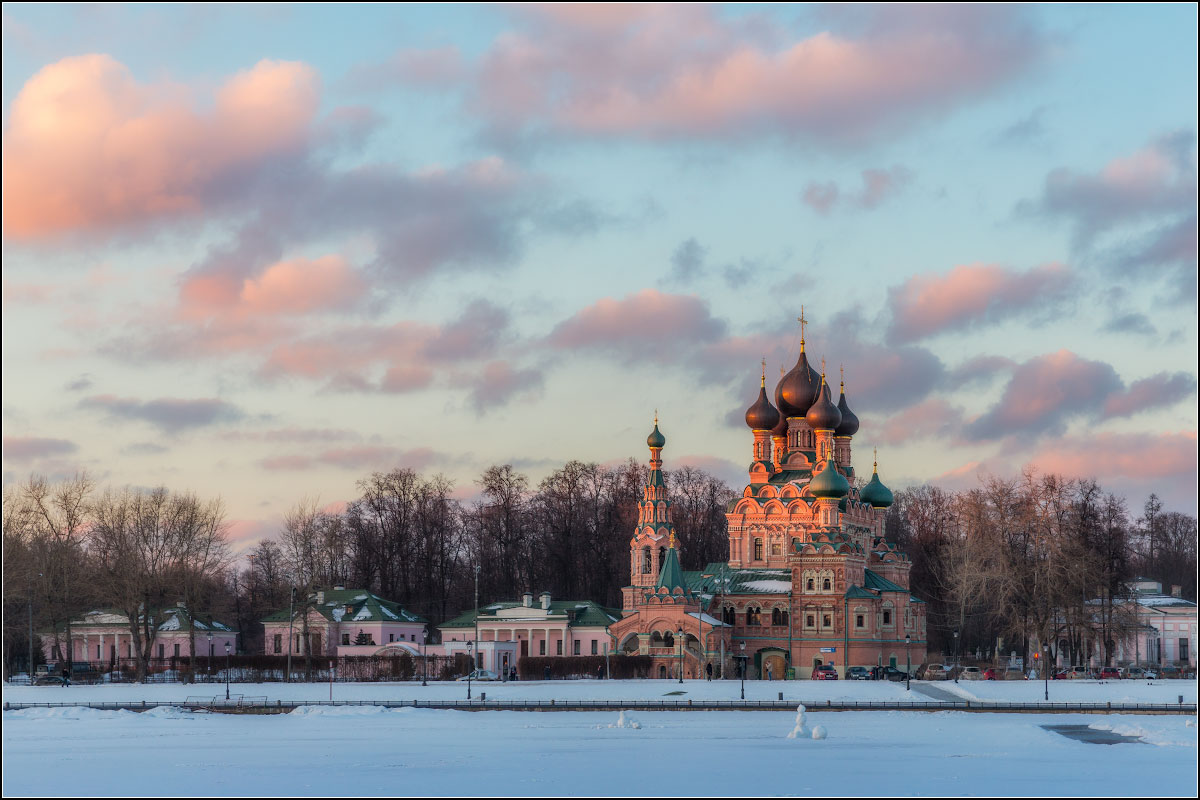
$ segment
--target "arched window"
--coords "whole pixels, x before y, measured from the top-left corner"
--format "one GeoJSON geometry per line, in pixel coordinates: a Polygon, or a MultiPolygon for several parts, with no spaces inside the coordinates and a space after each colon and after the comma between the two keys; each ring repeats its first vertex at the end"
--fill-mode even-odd
{"type": "Polygon", "coordinates": [[[663,646],[666,647],[674,647],[674,635],[671,631],[667,631],[662,634],[663,646]]]}
{"type": "Polygon", "coordinates": [[[641,570],[642,574],[652,574],[651,555],[651,550],[649,546],[644,546],[642,549],[642,568],[641,570]]]}
{"type": "Polygon", "coordinates": [[[830,579],[826,578],[823,582],[823,591],[830,591],[832,587],[830,579]]]}
{"type": "Polygon", "coordinates": [[[660,560],[658,562],[659,566],[660,571],[665,560],[666,548],[660,546],[658,555],[660,560]]]}
{"type": "Polygon", "coordinates": [[[809,591],[815,591],[815,583],[814,579],[810,578],[807,580],[806,589],[809,591]]]}
{"type": "Polygon", "coordinates": [[[788,612],[780,608],[774,608],[772,611],[772,626],[784,626],[788,625],[788,612]]]}
{"type": "Polygon", "coordinates": [[[758,561],[763,560],[763,540],[757,537],[754,541],[754,551],[753,560],[758,561]]]}
{"type": "Polygon", "coordinates": [[[732,625],[734,624],[735,614],[735,609],[731,606],[725,606],[722,615],[722,620],[725,624],[732,625]]]}
{"type": "Polygon", "coordinates": [[[746,611],[746,624],[749,626],[757,626],[761,624],[760,616],[761,610],[756,607],[749,607],[746,611]]]}

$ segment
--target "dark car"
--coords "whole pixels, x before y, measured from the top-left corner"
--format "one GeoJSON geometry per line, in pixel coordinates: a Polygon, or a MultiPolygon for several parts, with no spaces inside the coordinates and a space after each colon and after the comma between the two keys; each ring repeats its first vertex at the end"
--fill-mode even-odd
{"type": "Polygon", "coordinates": [[[908,673],[890,665],[883,668],[882,678],[891,681],[905,681],[908,677],[908,673]]]}
{"type": "Polygon", "coordinates": [[[1114,679],[1121,679],[1120,671],[1114,667],[1105,667],[1100,670],[1099,678],[1103,680],[1114,679]]]}
{"type": "Polygon", "coordinates": [[[836,668],[830,665],[820,665],[813,668],[812,679],[817,680],[838,680],[839,678],[836,668]]]}
{"type": "Polygon", "coordinates": [[[852,666],[847,671],[846,679],[851,680],[871,680],[871,672],[866,667],[860,666],[852,666]]]}

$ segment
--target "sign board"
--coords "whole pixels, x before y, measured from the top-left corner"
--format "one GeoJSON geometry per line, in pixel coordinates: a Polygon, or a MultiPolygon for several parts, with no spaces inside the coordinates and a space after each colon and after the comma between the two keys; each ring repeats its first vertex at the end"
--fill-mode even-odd
{"type": "Polygon", "coordinates": [[[836,647],[822,647],[819,652],[826,653],[832,653],[836,652],[836,647]]]}

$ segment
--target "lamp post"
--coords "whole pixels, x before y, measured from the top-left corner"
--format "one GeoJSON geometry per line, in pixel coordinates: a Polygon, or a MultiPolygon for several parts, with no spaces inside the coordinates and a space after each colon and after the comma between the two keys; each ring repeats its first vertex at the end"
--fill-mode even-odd
{"type": "Polygon", "coordinates": [[[428,626],[424,626],[422,633],[422,662],[423,666],[422,683],[422,687],[427,686],[427,648],[428,626]]]}
{"type": "Polygon", "coordinates": [[[684,634],[680,626],[677,631],[678,663],[678,672],[679,676],[678,681],[681,685],[683,682],[683,660],[684,638],[684,634]]]}
{"type": "Polygon", "coordinates": [[[1050,666],[1050,650],[1048,645],[1043,645],[1046,654],[1045,663],[1043,666],[1044,686],[1044,700],[1048,702],[1048,685],[1050,666]]]}
{"type": "MultiPolygon", "coordinates": [[[[475,617],[474,621],[475,633],[475,642],[480,642],[479,631],[478,606],[478,586],[480,570],[480,565],[477,563],[474,568],[475,583],[474,586],[474,597],[475,617]]],[[[472,672],[476,667],[475,660],[472,656],[471,665],[472,672]]]]}
{"type": "Polygon", "coordinates": [[[906,646],[906,691],[910,691],[911,669],[911,635],[906,634],[905,640],[906,646]]]}
{"type": "Polygon", "coordinates": [[[956,685],[958,682],[958,642],[959,632],[956,628],[954,632],[954,645],[955,667],[955,678],[954,678],[956,685]]]}
{"type": "Polygon", "coordinates": [[[741,699],[745,700],[744,687],[746,667],[745,643],[744,641],[740,643],[739,668],[741,680],[741,699]]]}
{"type": "Polygon", "coordinates": [[[471,683],[474,670],[474,659],[473,652],[474,640],[468,640],[468,653],[471,669],[468,673],[467,680],[468,693],[467,694],[467,699],[470,700],[472,696],[471,691],[471,683]]]}
{"type": "Polygon", "coordinates": [[[229,641],[226,641],[224,645],[226,656],[226,700],[230,700],[230,689],[229,685],[230,679],[230,657],[231,645],[229,641]]]}
{"type": "Polygon", "coordinates": [[[214,647],[213,640],[213,635],[211,630],[207,635],[209,651],[208,656],[208,672],[211,676],[212,671],[213,651],[214,647]]]}
{"type": "Polygon", "coordinates": [[[287,650],[287,667],[285,681],[290,683],[292,658],[293,640],[294,607],[296,596],[296,588],[292,586],[290,594],[289,617],[289,632],[287,650]]]}

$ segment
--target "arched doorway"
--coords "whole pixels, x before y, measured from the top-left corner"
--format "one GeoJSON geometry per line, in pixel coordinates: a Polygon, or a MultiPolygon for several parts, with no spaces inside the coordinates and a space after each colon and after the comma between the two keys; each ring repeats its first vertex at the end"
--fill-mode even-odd
{"type": "Polygon", "coordinates": [[[782,680],[786,678],[786,669],[788,664],[786,651],[779,648],[762,648],[756,655],[756,665],[759,670],[760,679],[782,680]]]}
{"type": "Polygon", "coordinates": [[[664,665],[659,665],[658,671],[658,675],[659,679],[665,679],[668,677],[667,672],[667,667],[664,665]]]}

